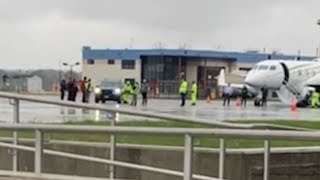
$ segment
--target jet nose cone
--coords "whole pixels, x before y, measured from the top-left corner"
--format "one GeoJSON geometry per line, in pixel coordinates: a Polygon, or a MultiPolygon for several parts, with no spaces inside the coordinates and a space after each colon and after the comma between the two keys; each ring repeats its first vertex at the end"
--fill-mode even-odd
{"type": "Polygon", "coordinates": [[[261,80],[257,77],[252,75],[248,75],[245,79],[245,83],[249,85],[250,86],[260,86],[261,80]]]}

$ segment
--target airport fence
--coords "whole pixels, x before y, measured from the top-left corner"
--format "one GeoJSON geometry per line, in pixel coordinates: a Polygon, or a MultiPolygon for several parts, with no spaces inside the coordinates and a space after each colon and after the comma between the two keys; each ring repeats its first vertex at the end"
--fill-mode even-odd
{"type": "MultiPolygon", "coordinates": [[[[255,139],[264,140],[264,180],[269,180],[269,174],[270,144],[271,140],[320,140],[320,132],[310,132],[282,130],[254,130],[251,128],[258,128],[253,125],[247,125],[235,124],[182,117],[171,115],[158,114],[145,112],[126,110],[98,105],[85,104],[70,102],[66,102],[51,100],[1,92],[0,97],[9,99],[14,108],[13,115],[13,123],[4,124],[0,124],[0,130],[13,132],[13,143],[0,142],[0,147],[4,147],[14,149],[12,156],[13,165],[12,170],[13,173],[18,173],[18,150],[35,152],[34,167],[34,174],[43,177],[42,168],[42,154],[47,154],[77,159],[110,165],[109,174],[110,179],[115,179],[115,166],[123,167],[163,174],[181,177],[185,180],[198,179],[206,180],[225,179],[225,159],[227,150],[226,143],[227,139],[236,139],[240,138],[247,139],[255,139]],[[115,127],[116,123],[115,119],[112,120],[111,127],[57,125],[19,124],[20,116],[20,101],[27,101],[62,106],[103,111],[108,112],[155,118],[167,120],[171,120],[187,122],[195,122],[213,125],[224,129],[186,128],[152,128],[130,127],[115,127]],[[143,165],[130,163],[119,161],[115,159],[116,149],[116,135],[146,135],[169,136],[180,136],[184,137],[184,151],[183,172],[143,165]],[[99,158],[82,155],[43,149],[43,135],[52,132],[60,133],[65,132],[88,133],[92,133],[110,135],[110,159],[99,158]],[[198,137],[219,138],[220,142],[219,149],[219,173],[217,178],[194,174],[192,165],[193,159],[192,157],[194,148],[193,140],[198,137]],[[19,145],[18,131],[33,131],[35,134],[35,148],[19,145]]],[[[260,126],[259,128],[267,128],[267,126],[260,126]]]]}

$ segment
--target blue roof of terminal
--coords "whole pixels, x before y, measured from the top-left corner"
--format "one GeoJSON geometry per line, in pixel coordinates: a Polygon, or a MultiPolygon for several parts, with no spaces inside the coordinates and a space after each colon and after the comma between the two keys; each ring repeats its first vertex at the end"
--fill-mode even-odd
{"type": "MultiPolygon", "coordinates": [[[[213,51],[205,50],[192,50],[170,49],[91,49],[91,47],[83,47],[82,53],[83,59],[97,59],[95,60],[104,59],[120,59],[133,60],[138,59],[142,56],[176,56],[189,57],[212,58],[221,58],[225,59],[236,60],[239,62],[247,62],[254,63],[259,61],[268,59],[268,57],[270,54],[272,59],[281,59],[286,60],[295,59],[298,57],[293,55],[273,54],[258,53],[240,52],[213,51]]],[[[301,56],[300,58],[304,60],[311,60],[315,58],[311,56],[301,56]]]]}

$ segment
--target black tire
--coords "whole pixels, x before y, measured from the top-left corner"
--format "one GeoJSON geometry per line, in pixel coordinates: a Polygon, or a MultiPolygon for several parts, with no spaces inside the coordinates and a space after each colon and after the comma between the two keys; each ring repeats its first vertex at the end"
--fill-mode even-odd
{"type": "Polygon", "coordinates": [[[118,102],[116,103],[121,104],[121,100],[120,99],[116,101],[118,102]]]}
{"type": "Polygon", "coordinates": [[[95,103],[99,103],[99,99],[97,98],[95,98],[95,103]]]}
{"type": "Polygon", "coordinates": [[[107,101],[104,99],[102,99],[102,103],[105,103],[107,101]]]}

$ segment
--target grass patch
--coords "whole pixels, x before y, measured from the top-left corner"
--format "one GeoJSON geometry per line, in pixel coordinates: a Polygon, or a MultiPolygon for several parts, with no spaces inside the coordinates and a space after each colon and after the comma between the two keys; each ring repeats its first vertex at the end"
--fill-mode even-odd
{"type": "MultiPolygon", "coordinates": [[[[130,136],[125,135],[121,136],[117,136],[117,142],[122,143],[133,144],[154,145],[177,146],[183,146],[184,141],[183,137],[161,136],[130,136]]],[[[173,127],[196,128],[209,128],[213,126],[191,123],[172,121],[129,121],[117,123],[117,126],[140,127],[173,127]]],[[[44,135],[46,139],[59,140],[81,141],[94,142],[109,142],[109,135],[93,134],[67,133],[49,133],[44,135]]],[[[298,127],[305,128],[320,129],[320,122],[312,121],[289,121],[285,120],[255,121],[251,121],[229,121],[227,122],[248,124],[251,123],[266,123],[278,125],[282,125],[298,127]]],[[[229,139],[231,140],[227,140],[227,147],[232,148],[252,148],[263,147],[263,141],[261,140],[229,139]]],[[[286,147],[309,146],[320,146],[320,142],[300,141],[272,141],[272,147],[286,147]]],[[[200,138],[195,140],[194,144],[198,147],[212,147],[216,148],[220,145],[218,139],[210,138],[200,138]]],[[[74,122],[67,122],[64,124],[73,125],[87,125],[108,126],[111,124],[107,121],[88,121],[74,122]]],[[[20,132],[19,135],[20,138],[34,138],[34,133],[30,132],[20,132]]],[[[0,131],[0,137],[12,137],[12,132],[0,131]]]]}

